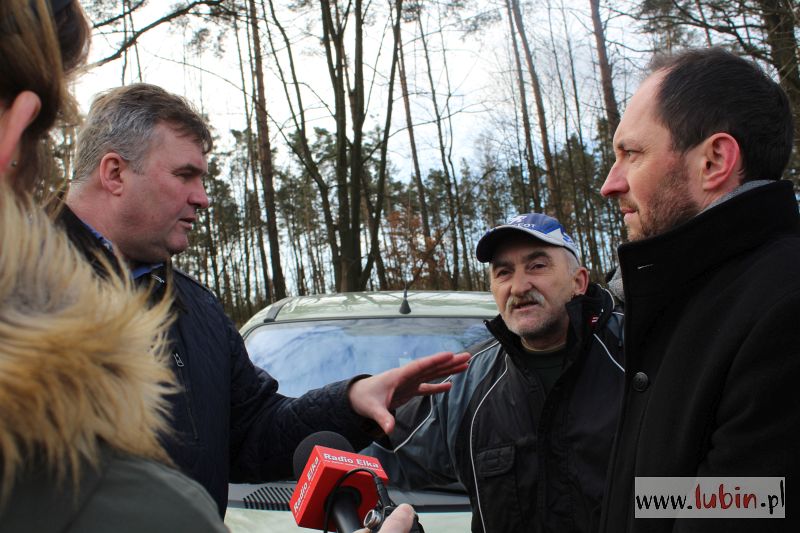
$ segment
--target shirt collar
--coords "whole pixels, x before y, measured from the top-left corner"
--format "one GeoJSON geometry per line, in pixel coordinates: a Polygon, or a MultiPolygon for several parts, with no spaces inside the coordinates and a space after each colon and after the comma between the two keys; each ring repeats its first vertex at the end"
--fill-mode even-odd
{"type": "Polygon", "coordinates": [[[739,195],[755,188],[773,183],[777,180],[752,180],[743,183],[736,188],[716,200],[704,209],[703,211],[710,209],[735,197],[739,195]]]}

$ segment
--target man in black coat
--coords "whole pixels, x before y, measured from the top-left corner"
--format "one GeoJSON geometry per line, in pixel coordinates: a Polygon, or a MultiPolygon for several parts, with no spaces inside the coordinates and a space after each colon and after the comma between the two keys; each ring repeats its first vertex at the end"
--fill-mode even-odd
{"type": "Polygon", "coordinates": [[[153,85],[135,84],[108,91],[95,99],[79,136],[75,175],[59,219],[72,239],[101,273],[108,266],[129,270],[134,281],[150,289],[153,298],[174,297],[175,320],[169,331],[174,369],[182,390],[171,398],[174,434],[164,437],[165,448],[177,466],[209,491],[223,515],[227,504],[228,482],[260,482],[291,476],[292,455],[299,441],[320,429],[340,432],[361,448],[377,435],[392,431],[395,422],[389,411],[415,395],[440,392],[450,387],[425,383],[435,377],[465,369],[468,354],[437,354],[375,376],[355,378],[312,391],[299,398],[287,398],[277,393],[278,384],[271,376],[251,363],[240,335],[211,291],[170,264],[170,257],[185,250],[198,211],[210,204],[202,180],[208,169],[206,157],[212,146],[210,131],[202,118],[186,101],[153,85]]]}
{"type": "Polygon", "coordinates": [[[797,200],[790,182],[780,180],[792,150],[793,127],[788,99],[780,87],[752,63],[720,49],[693,50],[658,60],[630,102],[613,140],[617,159],[600,192],[618,201],[631,241],[618,249],[625,299],[626,384],[600,529],[609,533],[634,532],[800,531],[800,502],[784,489],[800,478],[800,243],[797,200]],[[653,496],[690,495],[679,518],[676,509],[652,513],[653,496]],[[689,478],[683,492],[670,488],[673,477],[689,478]],[[788,518],[754,520],[736,517],[771,513],[788,518]],[[762,488],[751,477],[767,478],[762,488]]]}

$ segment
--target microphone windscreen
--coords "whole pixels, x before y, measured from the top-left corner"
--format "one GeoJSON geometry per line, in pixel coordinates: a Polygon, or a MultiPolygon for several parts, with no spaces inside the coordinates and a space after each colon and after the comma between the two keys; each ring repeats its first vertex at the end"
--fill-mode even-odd
{"type": "MultiPolygon", "coordinates": [[[[378,500],[377,482],[388,482],[386,474],[377,458],[356,454],[348,441],[342,436],[336,433],[326,431],[309,435],[297,446],[293,459],[293,465],[297,480],[289,505],[296,522],[302,527],[313,529],[325,529],[327,499],[340,488],[357,491],[361,503],[353,503],[356,519],[345,527],[355,524],[360,525],[364,517],[370,509],[374,508],[378,500]]],[[[333,503],[335,513],[348,507],[333,503]]]]}
{"type": "Polygon", "coordinates": [[[293,457],[293,468],[295,479],[299,479],[315,446],[322,446],[327,448],[331,448],[352,453],[356,453],[349,441],[340,434],[330,431],[320,431],[312,434],[303,439],[296,448],[293,457]]]}

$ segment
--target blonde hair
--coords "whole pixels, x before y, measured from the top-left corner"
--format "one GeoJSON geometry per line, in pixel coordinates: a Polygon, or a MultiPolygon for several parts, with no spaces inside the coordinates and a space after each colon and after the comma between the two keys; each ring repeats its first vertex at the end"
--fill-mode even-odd
{"type": "Polygon", "coordinates": [[[173,374],[168,365],[167,336],[170,298],[149,309],[146,293],[134,290],[129,279],[111,273],[102,279],[28,194],[53,162],[53,154],[43,151],[43,141],[58,118],[73,119],[76,106],[67,89],[66,73],[83,63],[88,45],[89,26],[77,0],[70,2],[53,15],[46,0],[0,0],[0,100],[10,103],[21,91],[32,91],[41,99],[41,110],[22,137],[18,166],[10,183],[0,180],[0,413],[0,503],[6,500],[22,470],[41,466],[54,476],[54,482],[79,484],[84,464],[98,466],[101,445],[107,445],[116,451],[172,464],[158,439],[170,433],[166,395],[176,392],[173,374]]]}
{"type": "Polygon", "coordinates": [[[84,63],[89,43],[89,25],[78,2],[74,0],[53,16],[48,0],[1,0],[0,5],[0,100],[10,103],[21,92],[27,90],[34,92],[41,99],[41,108],[36,118],[25,131],[22,139],[14,186],[15,192],[31,191],[40,179],[53,171],[53,154],[42,142],[59,117],[69,124],[75,121],[77,107],[68,90],[66,75],[84,63]]]}
{"type": "Polygon", "coordinates": [[[167,336],[170,298],[149,309],[146,293],[132,289],[130,280],[111,273],[102,279],[32,200],[12,194],[5,183],[0,182],[0,383],[0,467],[0,502],[8,497],[16,476],[30,464],[44,465],[60,484],[68,479],[78,485],[82,463],[97,465],[102,442],[118,451],[171,464],[158,438],[169,434],[167,394],[175,393],[174,376],[168,365],[167,336]]]}

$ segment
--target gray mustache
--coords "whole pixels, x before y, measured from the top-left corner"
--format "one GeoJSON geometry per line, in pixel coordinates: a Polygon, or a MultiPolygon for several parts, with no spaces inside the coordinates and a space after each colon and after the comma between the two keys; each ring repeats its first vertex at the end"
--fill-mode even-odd
{"type": "Polygon", "coordinates": [[[510,296],[506,303],[506,311],[508,312],[512,311],[514,307],[521,305],[532,303],[542,305],[545,303],[544,298],[538,291],[532,289],[521,296],[510,296]]]}

